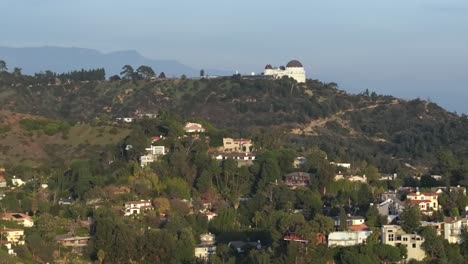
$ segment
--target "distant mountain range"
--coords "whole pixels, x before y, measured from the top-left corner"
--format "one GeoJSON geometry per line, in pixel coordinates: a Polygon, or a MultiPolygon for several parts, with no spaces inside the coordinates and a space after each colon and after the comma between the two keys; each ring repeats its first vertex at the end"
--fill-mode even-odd
{"type": "MultiPolygon", "coordinates": [[[[135,50],[128,50],[105,53],[92,49],[45,46],[45,47],[12,48],[10,47],[0,47],[0,60],[6,61],[9,69],[11,70],[15,67],[21,68],[23,73],[28,74],[33,74],[37,72],[49,70],[59,73],[82,69],[101,68],[105,68],[107,77],[120,73],[122,67],[127,64],[132,65],[135,69],[141,65],[146,65],[151,67],[158,73],[163,72],[168,76],[180,76],[184,74],[188,76],[199,76],[200,70],[183,64],[175,60],[156,60],[147,58],[143,56],[135,50]]],[[[205,69],[205,74],[214,75],[231,75],[232,73],[226,71],[210,69],[205,69]]]]}

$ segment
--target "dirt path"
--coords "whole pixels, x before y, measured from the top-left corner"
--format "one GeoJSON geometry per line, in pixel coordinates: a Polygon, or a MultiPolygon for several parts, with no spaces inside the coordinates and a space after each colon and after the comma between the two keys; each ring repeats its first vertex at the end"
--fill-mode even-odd
{"type": "Polygon", "coordinates": [[[360,134],[352,128],[347,121],[342,119],[341,117],[346,114],[352,112],[362,111],[364,110],[373,109],[379,106],[386,105],[393,105],[401,103],[399,100],[394,100],[389,103],[381,103],[377,102],[374,104],[365,107],[359,108],[352,108],[342,111],[337,112],[331,116],[325,118],[321,118],[313,120],[304,126],[299,128],[292,129],[291,133],[301,135],[317,135],[316,128],[324,127],[328,122],[332,121],[336,121],[345,128],[349,130],[351,135],[355,135],[360,134]]]}

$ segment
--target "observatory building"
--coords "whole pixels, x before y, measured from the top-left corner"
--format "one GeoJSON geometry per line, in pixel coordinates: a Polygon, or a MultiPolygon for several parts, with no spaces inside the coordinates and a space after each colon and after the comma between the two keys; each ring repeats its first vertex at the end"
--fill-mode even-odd
{"type": "Polygon", "coordinates": [[[286,66],[287,67],[281,66],[278,68],[274,68],[273,66],[269,64],[265,66],[264,75],[267,76],[273,76],[273,77],[278,79],[284,77],[282,76],[287,76],[294,79],[299,83],[305,83],[306,79],[306,75],[305,70],[302,64],[302,63],[297,60],[293,60],[289,62],[288,62],[286,66]]]}

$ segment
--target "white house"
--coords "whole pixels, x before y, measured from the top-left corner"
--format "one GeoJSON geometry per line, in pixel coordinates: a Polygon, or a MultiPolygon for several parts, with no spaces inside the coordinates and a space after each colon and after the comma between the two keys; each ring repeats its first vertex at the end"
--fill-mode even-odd
{"type": "Polygon", "coordinates": [[[343,231],[339,232],[331,232],[328,237],[328,247],[343,246],[354,246],[356,245],[365,243],[367,239],[372,233],[372,231],[343,231]]]}
{"type": "Polygon", "coordinates": [[[126,216],[134,215],[137,215],[143,212],[143,211],[152,210],[154,209],[152,205],[150,200],[142,200],[138,201],[130,201],[125,203],[125,207],[124,214],[126,216]]]}
{"type": "Polygon", "coordinates": [[[188,122],[184,127],[184,131],[187,133],[201,133],[205,132],[205,129],[201,124],[188,122]]]}
{"type": "Polygon", "coordinates": [[[16,187],[19,187],[25,185],[26,182],[19,178],[16,178],[16,176],[13,176],[12,181],[12,185],[16,187]]]}
{"type": "Polygon", "coordinates": [[[286,67],[281,66],[281,67],[276,68],[269,64],[265,66],[264,73],[265,76],[271,76],[277,79],[279,79],[285,76],[292,78],[298,82],[299,83],[305,83],[306,81],[306,73],[302,63],[297,60],[291,60],[291,61],[287,63],[286,67]]]}
{"type": "Polygon", "coordinates": [[[406,203],[409,204],[413,205],[417,205],[422,213],[426,214],[431,215],[433,211],[437,211],[439,209],[438,200],[438,194],[434,192],[422,192],[416,191],[415,193],[411,193],[407,195],[407,199],[406,203]]]}
{"type": "Polygon", "coordinates": [[[3,238],[8,242],[15,245],[24,245],[25,243],[24,229],[16,229],[4,228],[0,230],[3,235],[3,238]]]}
{"type": "Polygon", "coordinates": [[[150,147],[145,149],[147,153],[146,155],[140,156],[140,163],[141,167],[144,167],[158,160],[159,157],[164,155],[167,154],[166,148],[163,146],[155,146],[151,145],[150,147]]]}
{"type": "Polygon", "coordinates": [[[424,251],[421,246],[424,241],[423,237],[417,234],[408,234],[404,232],[400,226],[392,225],[383,225],[381,231],[382,236],[381,239],[382,243],[393,246],[397,246],[402,245],[406,247],[407,251],[408,260],[414,259],[420,261],[424,259],[426,255],[424,251]]]}
{"type": "Polygon", "coordinates": [[[196,258],[204,261],[208,260],[211,256],[216,254],[215,237],[213,234],[209,233],[208,234],[204,234],[200,235],[200,238],[201,244],[196,247],[195,248],[195,256],[196,258]]]}

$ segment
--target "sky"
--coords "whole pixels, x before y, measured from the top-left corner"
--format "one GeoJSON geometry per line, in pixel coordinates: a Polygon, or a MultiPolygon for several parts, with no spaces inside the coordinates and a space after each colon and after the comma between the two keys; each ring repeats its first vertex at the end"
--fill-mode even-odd
{"type": "Polygon", "coordinates": [[[91,48],[106,52],[121,50],[136,50],[147,57],[155,59],[175,59],[194,68],[210,68],[247,73],[261,72],[265,64],[283,65],[292,59],[298,59],[304,64],[309,78],[338,83],[340,88],[350,92],[375,91],[380,94],[389,94],[408,99],[416,98],[429,99],[452,111],[468,114],[468,27],[468,1],[464,0],[292,0],[198,0],[172,0],[168,1],[150,0],[84,0],[74,1],[52,0],[0,0],[0,46],[17,47],[55,46],[91,48]]]}

